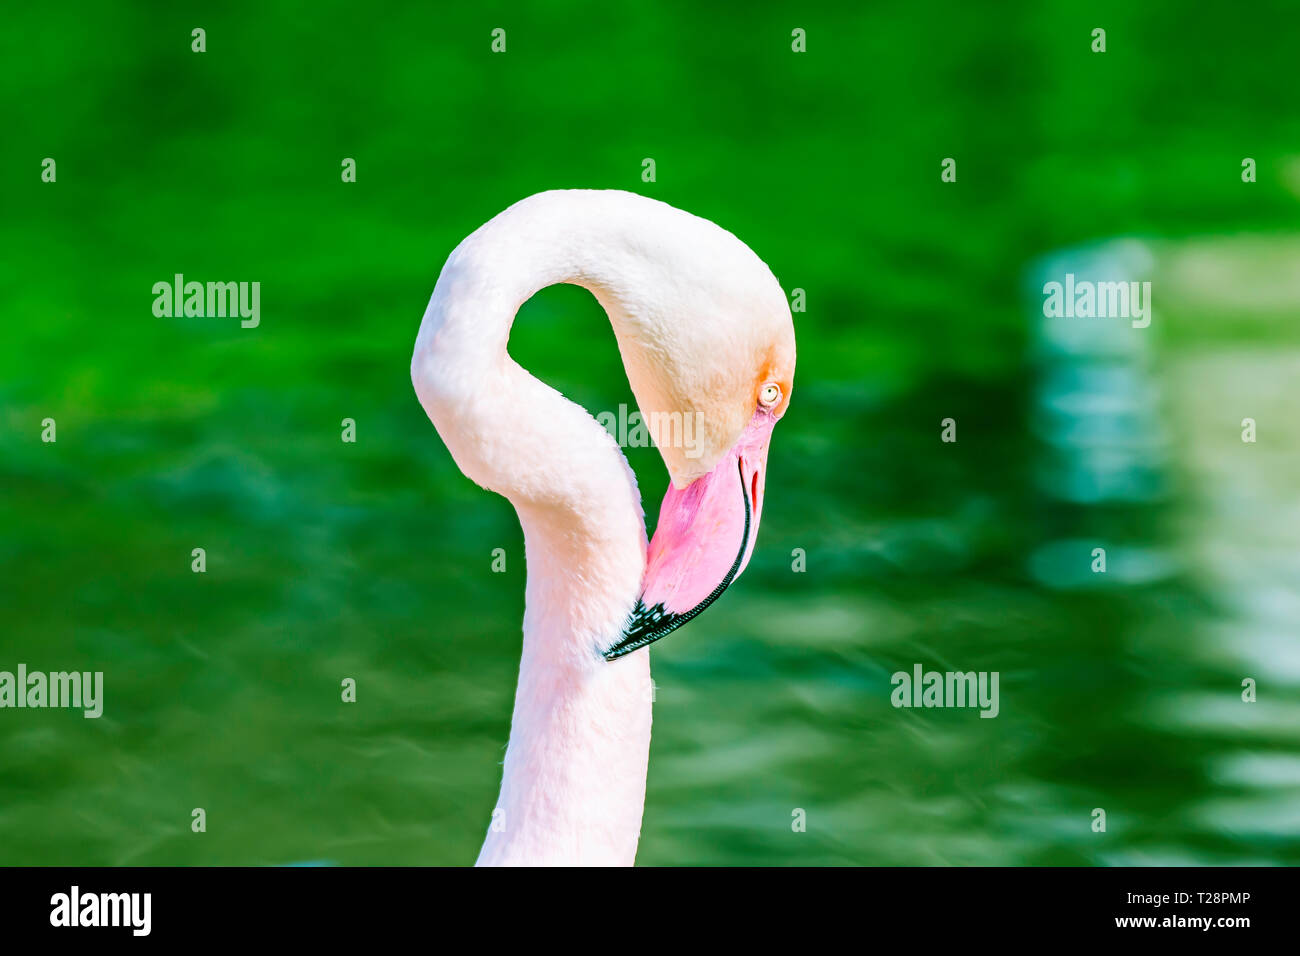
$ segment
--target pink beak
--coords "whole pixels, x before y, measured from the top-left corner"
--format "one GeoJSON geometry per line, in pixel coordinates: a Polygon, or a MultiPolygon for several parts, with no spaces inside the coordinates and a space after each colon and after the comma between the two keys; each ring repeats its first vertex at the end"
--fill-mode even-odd
{"type": "Polygon", "coordinates": [[[662,638],[706,610],[741,573],[752,555],[761,514],[767,453],[775,417],[761,405],[736,444],[711,471],[680,490],[670,485],[662,503],[658,523],[649,547],[641,596],[624,627],[622,638],[604,653],[606,660],[614,660],[662,638]]]}

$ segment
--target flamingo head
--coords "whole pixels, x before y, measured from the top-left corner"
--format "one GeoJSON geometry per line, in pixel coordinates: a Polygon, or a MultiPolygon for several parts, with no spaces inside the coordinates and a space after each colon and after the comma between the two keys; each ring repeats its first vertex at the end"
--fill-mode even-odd
{"type": "Polygon", "coordinates": [[[793,383],[795,351],[793,324],[785,295],[767,267],[739,240],[708,222],[726,241],[714,237],[706,256],[685,246],[676,265],[678,308],[663,303],[660,311],[621,317],[628,334],[620,342],[633,391],[671,478],[649,546],[641,593],[617,641],[602,653],[611,662],[666,636],[707,609],[747,566],[755,545],[764,499],[767,455],[773,429],[788,408],[793,383]]]}

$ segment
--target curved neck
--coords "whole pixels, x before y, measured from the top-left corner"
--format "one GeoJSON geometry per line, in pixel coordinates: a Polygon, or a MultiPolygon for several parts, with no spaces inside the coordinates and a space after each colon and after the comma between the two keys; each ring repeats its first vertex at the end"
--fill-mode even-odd
{"type": "Polygon", "coordinates": [[[643,813],[653,695],[646,652],[610,664],[598,652],[614,642],[639,593],[647,553],[643,514],[634,476],[610,435],[587,412],[520,368],[505,352],[510,328],[519,306],[538,289],[561,281],[589,287],[605,307],[621,293],[619,276],[583,259],[580,250],[601,246],[590,233],[600,223],[563,217],[512,216],[510,209],[467,238],[452,255],[439,278],[417,340],[411,371],[420,399],[461,470],[474,481],[511,499],[523,526],[528,574],[522,656],[500,796],[478,863],[483,864],[632,864],[643,813]]]}

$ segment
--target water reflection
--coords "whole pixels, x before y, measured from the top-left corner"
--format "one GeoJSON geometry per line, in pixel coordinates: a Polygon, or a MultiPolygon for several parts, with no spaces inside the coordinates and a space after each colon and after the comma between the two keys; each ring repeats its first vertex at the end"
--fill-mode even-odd
{"type": "MultiPolygon", "coordinates": [[[[1168,430],[1161,418],[1163,395],[1153,371],[1153,329],[1128,315],[1075,315],[1072,294],[1063,309],[1049,310],[1045,292],[1050,286],[1137,289],[1150,278],[1154,258],[1146,245],[1138,240],[1115,240],[1047,255],[1027,271],[1035,382],[1029,427],[1039,446],[1034,485],[1045,500],[1062,504],[1062,530],[1077,535],[1050,540],[1037,547],[1028,561],[1033,578],[1051,588],[1099,587],[1149,583],[1173,574],[1178,566],[1172,555],[1140,534],[1146,507],[1169,496],[1168,430]]],[[[1137,304],[1124,296],[1130,312],[1136,312],[1137,304]]]]}
{"type": "MultiPolygon", "coordinates": [[[[1185,331],[1188,309],[1157,310],[1151,329],[1116,320],[1035,316],[1034,387],[1031,429],[1040,449],[1035,485],[1052,517],[1045,524],[1053,534],[1030,555],[1029,574],[1040,584],[1057,590],[1136,588],[1119,603],[1129,617],[1117,625],[1119,665],[1106,695],[1095,702],[1099,740],[1112,720],[1127,722],[1127,743],[1111,736],[1116,758],[1137,740],[1150,750],[1138,790],[1100,788],[1112,805],[1112,824],[1138,824],[1147,832],[1128,846],[1098,844],[1102,863],[1267,862],[1296,854],[1300,833],[1300,760],[1295,751],[1300,710],[1294,691],[1300,671],[1300,643],[1296,641],[1300,540],[1295,506],[1297,429],[1276,385],[1286,379],[1276,353],[1266,361],[1254,345],[1221,339],[1206,349],[1185,331]],[[1241,439],[1242,415],[1267,416],[1276,443],[1262,455],[1241,439]],[[1160,775],[1183,781],[1178,791],[1160,795],[1160,775]],[[1105,573],[1089,563],[1097,547],[1105,547],[1105,573]],[[1252,702],[1248,687],[1270,688],[1252,702]]],[[[1046,256],[1029,271],[1031,289],[1067,274],[1095,281],[1145,280],[1156,274],[1156,301],[1186,302],[1196,297],[1187,280],[1197,274],[1217,277],[1213,299],[1230,301],[1248,285],[1232,263],[1243,258],[1227,241],[1213,254],[1199,244],[1193,255],[1214,269],[1188,270],[1182,249],[1120,240],[1046,256]]]]}

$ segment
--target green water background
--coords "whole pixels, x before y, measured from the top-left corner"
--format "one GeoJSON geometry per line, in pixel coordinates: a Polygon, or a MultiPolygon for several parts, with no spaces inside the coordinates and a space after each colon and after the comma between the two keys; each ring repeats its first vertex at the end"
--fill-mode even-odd
{"type": "MultiPolygon", "coordinates": [[[[1300,137],[1294,64],[1299,17],[1289,4],[944,2],[880,4],[426,5],[236,2],[216,11],[176,4],[49,4],[5,9],[0,37],[0,668],[103,670],[106,714],[0,710],[0,864],[466,863],[473,860],[495,799],[517,668],[524,579],[521,533],[509,504],[463,479],[414,398],[407,371],[415,332],[442,261],[461,237],[513,201],[546,188],[633,189],[717,221],[749,243],[789,290],[805,289],[794,401],[773,442],[761,539],[749,571],[711,611],[652,651],[658,694],[640,862],[647,864],[969,864],[1294,863],[1300,861],[1300,693],[1296,382],[1300,380],[1300,137]],[[1055,435],[1038,420],[1043,374],[1029,274],[1043,255],[1119,236],[1141,237],[1153,257],[1158,314],[1146,340],[1158,428],[1129,436],[1157,451],[1159,490],[1144,501],[1062,501],[1042,478],[1055,435]],[[890,707],[890,674],[913,667],[1000,672],[1001,715],[890,707]],[[261,281],[262,324],[153,316],[151,286],[179,272],[196,279],[261,281]],[[1095,543],[1132,555],[1126,574],[1069,576],[1095,543]],[[1261,420],[1257,445],[1240,441],[1244,416],[1261,420]],[[357,679],[358,703],[340,703],[341,678],[357,679]],[[939,442],[943,418],[958,420],[958,442],[939,442]],[[1258,183],[1241,182],[1242,157],[1258,161],[1258,183]],[[57,159],[57,183],[40,182],[42,158],[57,159]],[[357,183],[340,182],[342,158],[357,159],[357,183]],[[957,183],[940,182],[942,158],[957,159],[957,183]],[[507,53],[489,52],[494,27],[507,29],[507,53]],[[193,547],[206,548],[207,573],[190,573],[193,547]],[[357,443],[340,442],[341,419],[356,419],[357,443]],[[190,52],[193,27],[207,30],[207,53],[190,52]],[[43,418],[57,419],[57,444],[40,441],[43,418]],[[192,808],[207,810],[207,833],[191,833],[192,808]],[[1240,701],[1245,677],[1259,681],[1258,702],[1240,701]],[[807,53],[791,52],[792,28],[807,30],[807,53]],[[1092,53],[1092,28],[1107,29],[1107,52],[1092,53]],[[507,551],[507,573],[490,572],[496,547],[507,551]]],[[[525,305],[510,344],[519,362],[594,412],[633,403],[607,322],[585,291],[557,286],[525,305]]],[[[666,477],[654,449],[629,449],[652,524],[666,477]]]]}

